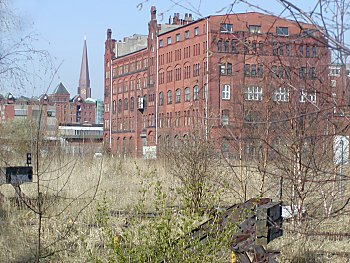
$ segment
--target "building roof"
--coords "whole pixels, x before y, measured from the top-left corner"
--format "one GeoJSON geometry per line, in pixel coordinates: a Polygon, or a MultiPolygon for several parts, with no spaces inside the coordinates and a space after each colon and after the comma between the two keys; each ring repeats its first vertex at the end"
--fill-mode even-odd
{"type": "Polygon", "coordinates": [[[55,89],[53,93],[53,94],[66,95],[70,95],[70,94],[62,83],[61,81],[58,86],[55,89]]]}

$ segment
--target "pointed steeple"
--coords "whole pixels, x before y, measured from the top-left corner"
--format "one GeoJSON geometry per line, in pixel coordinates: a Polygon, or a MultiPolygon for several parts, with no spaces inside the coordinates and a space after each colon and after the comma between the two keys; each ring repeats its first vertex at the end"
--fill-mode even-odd
{"type": "Polygon", "coordinates": [[[84,36],[84,45],[83,50],[81,67],[80,76],[79,82],[78,93],[83,99],[90,98],[91,96],[91,92],[89,75],[88,60],[87,53],[86,36],[84,36]]]}

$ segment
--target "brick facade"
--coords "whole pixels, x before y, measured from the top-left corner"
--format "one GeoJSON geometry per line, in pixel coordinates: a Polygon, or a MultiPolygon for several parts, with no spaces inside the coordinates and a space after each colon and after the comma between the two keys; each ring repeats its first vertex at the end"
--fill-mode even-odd
{"type": "Polygon", "coordinates": [[[192,16],[187,13],[183,20],[176,12],[171,24],[158,24],[156,18],[156,8],[152,7],[148,29],[147,44],[134,52],[117,56],[115,50],[116,40],[112,39],[112,32],[108,28],[104,59],[105,68],[104,99],[104,143],[111,152],[122,155],[141,156],[144,146],[156,146],[160,148],[173,145],[197,128],[203,130],[208,137],[218,142],[218,146],[232,152],[224,145],[226,140],[242,139],[248,152],[252,149],[250,139],[256,135],[251,123],[272,123],[291,107],[300,114],[322,109],[330,109],[329,96],[332,92],[328,72],[330,57],[326,39],[310,25],[255,12],[229,15],[216,15],[193,21],[192,16]]]}

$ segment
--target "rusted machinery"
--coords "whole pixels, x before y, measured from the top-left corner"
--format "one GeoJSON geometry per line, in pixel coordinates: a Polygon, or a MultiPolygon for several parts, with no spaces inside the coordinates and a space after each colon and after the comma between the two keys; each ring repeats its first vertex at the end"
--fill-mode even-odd
{"type": "Polygon", "coordinates": [[[231,242],[232,257],[230,261],[240,263],[273,263],[277,262],[275,258],[275,253],[270,253],[265,250],[264,246],[274,239],[278,237],[282,236],[282,212],[280,204],[272,201],[266,197],[261,199],[252,199],[244,203],[236,204],[228,208],[221,211],[218,215],[218,217],[214,217],[205,222],[192,231],[192,238],[205,242],[207,238],[213,235],[213,225],[216,231],[220,231],[231,225],[238,225],[238,230],[232,237],[231,242]]]}

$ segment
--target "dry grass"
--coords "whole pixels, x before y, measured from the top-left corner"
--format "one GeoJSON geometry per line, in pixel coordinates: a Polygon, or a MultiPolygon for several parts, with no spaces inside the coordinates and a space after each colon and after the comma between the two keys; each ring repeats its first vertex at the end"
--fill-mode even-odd
{"type": "MultiPolygon", "coordinates": [[[[44,199],[44,213],[42,237],[44,245],[48,247],[46,252],[61,251],[48,258],[48,262],[84,262],[88,260],[88,248],[99,246],[103,242],[97,216],[99,204],[105,203],[109,210],[133,210],[144,195],[147,210],[152,210],[154,196],[152,192],[148,191],[156,181],[160,181],[172,204],[179,204],[175,189],[179,183],[165,169],[164,163],[139,160],[123,160],[106,157],[101,159],[85,158],[72,158],[67,156],[50,160],[42,160],[39,171],[42,182],[41,189],[44,199]]],[[[271,244],[272,248],[281,250],[281,262],[350,262],[345,256],[332,254],[316,255],[318,251],[350,252],[349,237],[343,237],[336,241],[333,237],[317,236],[307,236],[299,234],[300,230],[308,232],[349,232],[350,215],[342,214],[335,218],[310,220],[308,224],[304,224],[305,229],[295,228],[288,224],[283,238],[277,239],[271,244]],[[300,254],[299,259],[306,255],[310,256],[309,261],[295,261],[296,255],[300,254]]],[[[26,208],[19,209],[13,202],[15,195],[13,188],[8,185],[1,185],[0,190],[5,197],[5,202],[0,209],[0,226],[1,230],[0,243],[0,262],[30,262],[34,256],[38,223],[36,214],[26,208]]],[[[242,186],[237,183],[238,171],[225,168],[217,174],[221,176],[213,176],[213,184],[217,189],[221,188],[219,201],[222,206],[242,201],[242,186]]],[[[259,177],[256,172],[247,170],[242,173],[247,184],[247,198],[256,197],[259,187],[259,177]]],[[[276,198],[278,188],[272,177],[266,183],[266,197],[276,198]]],[[[24,184],[21,189],[27,196],[34,198],[38,195],[34,177],[34,183],[24,184]]],[[[110,217],[111,228],[114,233],[118,233],[125,222],[125,218],[110,217]]],[[[348,197],[348,191],[343,194],[348,197]]]]}

